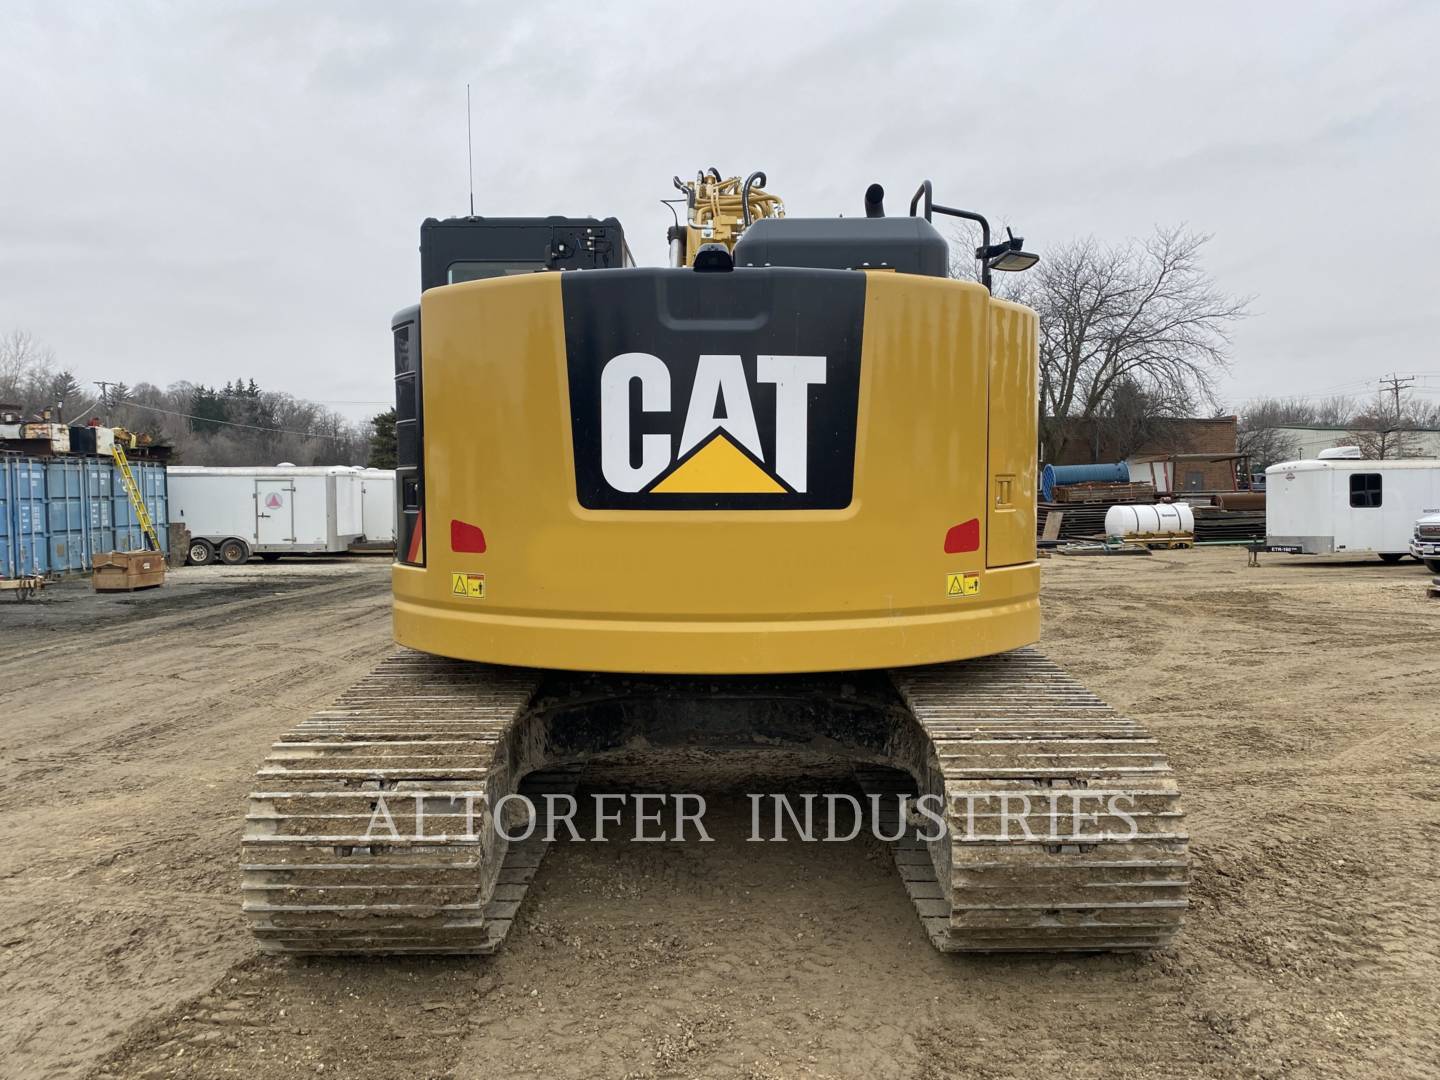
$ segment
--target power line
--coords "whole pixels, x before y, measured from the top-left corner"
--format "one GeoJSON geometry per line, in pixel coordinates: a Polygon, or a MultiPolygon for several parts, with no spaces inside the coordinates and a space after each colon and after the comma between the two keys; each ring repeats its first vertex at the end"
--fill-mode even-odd
{"type": "Polygon", "coordinates": [[[311,438],[343,440],[352,436],[329,434],[247,424],[194,415],[142,404],[127,400],[123,405],[202,422],[258,431],[293,434],[311,438]]]}
{"type": "Polygon", "coordinates": [[[1371,384],[1371,379],[1367,377],[1336,384],[1310,392],[1308,396],[1317,396],[1329,394],[1343,394],[1347,392],[1355,392],[1364,388],[1371,384]]]}

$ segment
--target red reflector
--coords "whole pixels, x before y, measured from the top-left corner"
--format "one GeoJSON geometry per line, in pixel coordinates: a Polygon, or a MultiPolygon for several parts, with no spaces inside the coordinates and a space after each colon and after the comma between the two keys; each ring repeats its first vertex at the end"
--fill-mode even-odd
{"type": "Polygon", "coordinates": [[[466,553],[484,553],[486,549],[486,542],[483,532],[479,527],[457,520],[451,519],[451,543],[452,551],[466,553]]]}
{"type": "Polygon", "coordinates": [[[967,521],[952,527],[947,531],[944,543],[944,551],[948,554],[964,553],[978,550],[980,545],[980,524],[978,518],[973,518],[967,521]]]}
{"type": "Polygon", "coordinates": [[[418,511],[416,517],[414,528],[410,538],[406,561],[412,564],[418,564],[420,560],[421,548],[423,541],[423,511],[418,511]]]}

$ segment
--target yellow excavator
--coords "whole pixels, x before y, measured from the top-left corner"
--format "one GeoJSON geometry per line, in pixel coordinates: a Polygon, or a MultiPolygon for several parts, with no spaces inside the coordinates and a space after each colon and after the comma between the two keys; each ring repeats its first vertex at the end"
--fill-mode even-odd
{"type": "Polygon", "coordinates": [[[991,294],[991,271],[1020,271],[1037,261],[1011,233],[994,243],[984,216],[938,204],[926,180],[903,215],[887,216],[879,184],[865,191],[863,217],[792,218],[759,173],[725,178],[714,168],[676,185],[668,267],[637,268],[616,218],[430,218],[421,225],[422,302],[394,317],[399,523],[393,576],[395,656],[274,745],[251,795],[242,847],[244,910],[264,950],[299,953],[492,953],[503,941],[548,844],[548,816],[597,764],[640,759],[654,777],[761,774],[772,760],[850,777],[884,824],[901,878],[932,943],[942,951],[1090,951],[1165,947],[1185,912],[1189,856],[1175,779],[1156,741],[1032,648],[1041,632],[1036,527],[1037,315],[991,294]],[[936,214],[978,225],[977,280],[954,280],[936,214]]]}

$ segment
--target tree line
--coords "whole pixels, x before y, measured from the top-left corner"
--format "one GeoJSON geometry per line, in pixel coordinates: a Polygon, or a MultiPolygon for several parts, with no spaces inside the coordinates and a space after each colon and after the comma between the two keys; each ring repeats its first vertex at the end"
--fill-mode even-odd
{"type": "Polygon", "coordinates": [[[1315,399],[1300,397],[1273,397],[1252,399],[1240,408],[1239,440],[1241,452],[1249,454],[1255,469],[1298,458],[1301,452],[1299,438],[1286,428],[1314,426],[1342,429],[1336,445],[1355,445],[1366,459],[1416,458],[1427,452],[1419,434],[1423,431],[1440,429],[1440,404],[1397,389],[1393,392],[1379,391],[1369,400],[1343,396],[1315,399]]]}
{"type": "Polygon", "coordinates": [[[283,461],[299,465],[368,465],[393,468],[393,410],[389,418],[388,446],[384,431],[387,413],[358,424],[323,406],[283,392],[262,389],[253,379],[232,379],[221,387],[180,381],[163,388],[147,382],[82,385],[72,371],[59,366],[52,350],[25,330],[14,330],[0,338],[0,405],[16,407],[26,419],[38,419],[49,409],[53,420],[82,425],[94,417],[107,426],[118,426],[172,447],[174,463],[217,466],[273,465],[283,461]]]}
{"type": "MultiPolygon", "coordinates": [[[[1042,459],[1056,460],[1081,433],[1124,454],[1140,448],[1172,419],[1223,414],[1216,382],[1228,368],[1231,326],[1248,314],[1249,297],[1232,296],[1217,286],[1202,262],[1209,236],[1180,228],[1157,228],[1149,237],[1107,243],[1090,236],[1043,248],[1041,261],[1027,273],[995,276],[995,295],[1031,306],[1039,315],[1039,427],[1042,459]]],[[[962,229],[953,245],[952,276],[974,279],[977,266],[970,255],[979,237],[962,229]]]]}
{"type": "MultiPolygon", "coordinates": [[[[1230,295],[1218,287],[1202,263],[1208,236],[1179,228],[1157,228],[1149,237],[1109,243],[1086,237],[1045,248],[1036,268],[1018,275],[996,275],[996,295],[1028,305],[1039,313],[1040,454],[1043,460],[1055,460],[1074,439],[1085,437],[1125,457],[1163,435],[1170,419],[1231,415],[1217,395],[1218,380],[1230,367],[1231,328],[1249,314],[1250,298],[1230,295]]],[[[1345,429],[1338,442],[1358,446],[1365,458],[1384,459],[1419,456],[1426,451],[1417,431],[1440,428],[1440,404],[1397,389],[1370,398],[1256,398],[1238,408],[1239,453],[1249,454],[1254,471],[1300,455],[1299,439],[1285,427],[1330,426],[1345,429]]],[[[979,237],[961,228],[952,247],[952,276],[974,279],[977,265],[970,254],[979,237]]]]}
{"type": "MultiPolygon", "coordinates": [[[[1180,228],[1158,228],[1147,237],[1107,243],[1088,236],[1046,247],[1038,265],[1028,273],[996,276],[996,295],[1026,304],[1039,312],[1039,423],[1041,459],[1057,459],[1074,439],[1087,437],[1127,455],[1154,439],[1176,418],[1229,415],[1216,393],[1219,379],[1230,367],[1231,330],[1248,313],[1250,298],[1231,295],[1218,286],[1202,261],[1209,236],[1180,228]]],[[[0,338],[0,402],[19,405],[30,414],[60,405],[68,422],[82,421],[92,415],[173,445],[178,462],[213,465],[270,463],[394,465],[394,410],[388,410],[357,426],[325,407],[236,378],[219,387],[181,381],[163,389],[148,383],[107,385],[98,393],[81,386],[42,343],[21,330],[0,338]]],[[[1397,392],[1371,400],[1284,398],[1255,399],[1240,407],[1240,452],[1250,454],[1255,469],[1295,456],[1299,449],[1286,426],[1326,424],[1346,428],[1346,441],[1360,446],[1366,457],[1393,458],[1420,453],[1414,429],[1440,426],[1440,405],[1397,392]]],[[[970,256],[979,237],[960,229],[952,245],[954,277],[974,278],[977,266],[970,256]]]]}

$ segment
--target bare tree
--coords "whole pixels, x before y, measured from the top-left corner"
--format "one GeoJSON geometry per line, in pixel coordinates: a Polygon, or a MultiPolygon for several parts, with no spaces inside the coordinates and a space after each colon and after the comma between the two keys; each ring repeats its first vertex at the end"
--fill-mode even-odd
{"type": "Polygon", "coordinates": [[[1416,434],[1416,429],[1425,426],[1424,418],[1416,415],[1417,411],[1428,412],[1428,408],[1417,409],[1412,398],[1398,394],[1390,396],[1380,392],[1373,400],[1370,405],[1353,417],[1345,437],[1347,442],[1359,447],[1364,458],[1381,460],[1417,457],[1423,453],[1423,448],[1416,434]]]}
{"type": "MultiPolygon", "coordinates": [[[[1178,229],[1158,229],[1149,239],[1108,246],[1090,237],[1045,251],[1037,268],[1027,273],[995,275],[995,296],[1029,305],[1040,315],[1040,353],[1041,443],[1047,456],[1058,456],[1077,431],[1108,446],[1138,447],[1163,426],[1156,421],[1189,415],[1202,406],[1216,407],[1215,377],[1228,366],[1229,325],[1247,314],[1248,299],[1229,296],[1217,289],[1201,265],[1200,252],[1210,237],[1178,229]]],[[[979,273],[972,253],[980,239],[978,229],[963,224],[952,230],[950,276],[975,281],[979,273]]]]}
{"type": "Polygon", "coordinates": [[[1357,412],[1357,406],[1352,398],[1341,396],[1334,396],[1317,401],[1314,405],[1313,424],[1321,426],[1345,426],[1349,424],[1357,412]]]}
{"type": "Polygon", "coordinates": [[[1238,451],[1251,457],[1252,468],[1262,470],[1281,461],[1294,460],[1301,452],[1300,440],[1286,428],[1317,423],[1317,406],[1308,399],[1293,397],[1289,398],[1259,398],[1246,402],[1239,410],[1238,451]]]}
{"type": "MultiPolygon", "coordinates": [[[[1356,428],[1346,433],[1345,443],[1359,447],[1362,458],[1379,460],[1411,458],[1420,456],[1422,452],[1414,433],[1406,430],[1399,430],[1383,426],[1378,426],[1371,428],[1356,428]]],[[[1363,423],[1370,422],[1369,418],[1362,416],[1357,420],[1363,423]]]]}
{"type": "Polygon", "coordinates": [[[1091,456],[1098,461],[1102,452],[1126,458],[1166,435],[1169,429],[1168,419],[1188,412],[1188,402],[1179,400],[1166,401],[1142,386],[1137,380],[1128,377],[1117,381],[1107,400],[1100,404],[1085,431],[1091,441],[1091,456]]]}
{"type": "Polygon", "coordinates": [[[1240,407],[1240,451],[1250,454],[1256,466],[1263,467],[1300,456],[1299,441],[1286,428],[1309,427],[1336,428],[1335,445],[1357,445],[1366,458],[1387,459],[1419,456],[1426,449],[1418,433],[1440,427],[1440,403],[1424,400],[1412,394],[1379,393],[1367,403],[1359,404],[1352,398],[1338,396],[1317,400],[1301,397],[1252,399],[1240,407]]]}
{"type": "MultiPolygon", "coordinates": [[[[1175,230],[1158,232],[1149,240],[1108,247],[1090,238],[1063,246],[1042,261],[1035,298],[1041,315],[1040,373],[1042,410],[1044,418],[1095,417],[1105,410],[1119,388],[1129,384],[1148,397],[1151,408],[1160,415],[1182,415],[1198,401],[1214,403],[1214,378],[1226,365],[1229,323],[1244,314],[1246,303],[1220,294],[1200,267],[1199,252],[1208,238],[1175,230]]],[[[1048,451],[1055,456],[1063,447],[1064,425],[1052,422],[1045,434],[1048,451]]]]}
{"type": "Polygon", "coordinates": [[[54,403],[48,400],[50,387],[55,377],[53,351],[27,330],[15,329],[0,337],[0,402],[17,405],[27,413],[34,413],[54,403]]]}
{"type": "Polygon", "coordinates": [[[1203,269],[1200,256],[1208,237],[1179,229],[1159,230],[1150,239],[1108,246],[1092,238],[1067,243],[1045,253],[1038,267],[1018,290],[1040,316],[1040,383],[1042,440],[1048,456],[1058,456],[1069,436],[1067,420],[1101,417],[1110,409],[1118,392],[1142,395],[1154,416],[1180,416],[1202,404],[1215,405],[1215,377],[1228,366],[1229,325],[1246,314],[1248,300],[1225,295],[1203,269]]]}

